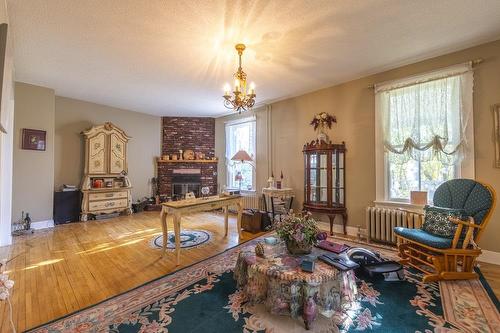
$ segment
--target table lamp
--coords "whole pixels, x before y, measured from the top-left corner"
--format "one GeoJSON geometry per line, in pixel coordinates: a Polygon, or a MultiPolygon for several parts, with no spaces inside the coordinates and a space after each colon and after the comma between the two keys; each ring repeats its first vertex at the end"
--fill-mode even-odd
{"type": "Polygon", "coordinates": [[[251,165],[253,166],[253,164],[249,163],[253,161],[253,158],[244,150],[239,150],[231,159],[231,160],[236,161],[241,161],[239,162],[244,163],[246,162],[251,165]]]}

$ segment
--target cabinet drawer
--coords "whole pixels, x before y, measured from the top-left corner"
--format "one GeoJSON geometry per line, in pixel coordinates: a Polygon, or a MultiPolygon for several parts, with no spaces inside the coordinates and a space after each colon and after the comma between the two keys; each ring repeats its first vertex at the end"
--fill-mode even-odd
{"type": "Polygon", "coordinates": [[[89,211],[105,210],[117,208],[126,208],[128,204],[128,199],[119,199],[115,200],[111,200],[101,201],[89,202],[89,211]]]}
{"type": "Polygon", "coordinates": [[[118,199],[123,198],[127,198],[129,192],[125,191],[119,191],[117,192],[112,192],[94,193],[90,193],[89,196],[89,201],[105,200],[118,199]]]}

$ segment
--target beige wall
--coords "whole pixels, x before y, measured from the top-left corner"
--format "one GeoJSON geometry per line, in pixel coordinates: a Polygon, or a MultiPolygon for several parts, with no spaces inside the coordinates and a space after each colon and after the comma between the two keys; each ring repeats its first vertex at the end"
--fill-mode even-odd
{"type": "MultiPolygon", "coordinates": [[[[314,114],[324,111],[336,115],[338,123],[334,125],[329,135],[336,142],[345,141],[348,149],[346,157],[346,199],[350,226],[364,225],[364,208],[375,200],[375,152],[374,135],[375,113],[373,89],[367,88],[372,84],[404,77],[440,68],[478,58],[483,58],[484,62],[476,67],[474,77],[474,121],[475,143],[475,163],[476,179],[490,184],[500,193],[500,169],[493,167],[494,155],[492,114],[491,106],[496,103],[500,103],[500,40],[475,47],[370,76],[275,103],[271,104],[271,128],[272,162],[275,173],[283,170],[287,184],[295,188],[298,196],[296,209],[303,203],[303,159],[301,151],[304,143],[315,138],[314,130],[308,125],[314,114]]],[[[483,249],[500,252],[500,243],[497,238],[500,233],[500,206],[495,212],[489,226],[480,243],[483,249]]],[[[216,127],[218,144],[222,146],[224,137],[220,127],[216,127]]],[[[266,139],[257,136],[258,145],[264,145],[258,141],[266,139]]],[[[220,118],[217,123],[223,122],[225,118],[220,118]]]]}
{"type": "Polygon", "coordinates": [[[53,205],[54,163],[54,121],[55,99],[54,90],[23,83],[15,83],[15,108],[14,131],[13,194],[12,221],[20,220],[22,211],[29,212],[34,222],[52,220],[53,205]],[[46,151],[25,150],[21,149],[22,135],[22,128],[46,130],[46,151]]]}
{"type": "Polygon", "coordinates": [[[54,184],[56,189],[65,184],[71,184],[80,185],[83,171],[84,155],[83,139],[80,133],[94,125],[101,124],[108,121],[123,129],[132,138],[129,142],[128,149],[128,158],[129,176],[133,187],[132,194],[134,201],[145,196],[151,196],[151,190],[149,180],[156,175],[156,169],[155,158],[160,155],[161,147],[160,129],[161,121],[160,117],[110,107],[73,99],[56,96],[55,109],[55,180],[54,184]]]}

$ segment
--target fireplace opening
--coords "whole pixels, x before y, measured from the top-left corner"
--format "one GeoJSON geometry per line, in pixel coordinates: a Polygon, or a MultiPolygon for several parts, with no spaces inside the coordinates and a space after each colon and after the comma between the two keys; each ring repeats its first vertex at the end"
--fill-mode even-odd
{"type": "Polygon", "coordinates": [[[186,193],[193,192],[196,197],[200,197],[201,181],[201,174],[174,174],[172,178],[172,200],[181,200],[185,198],[186,193]]]}

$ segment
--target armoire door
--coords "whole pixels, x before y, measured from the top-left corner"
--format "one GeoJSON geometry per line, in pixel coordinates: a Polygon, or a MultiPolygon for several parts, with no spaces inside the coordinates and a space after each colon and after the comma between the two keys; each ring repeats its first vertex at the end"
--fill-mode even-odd
{"type": "Polygon", "coordinates": [[[125,151],[126,147],[126,143],[122,140],[121,140],[119,136],[112,132],[110,142],[110,174],[118,174],[125,170],[125,163],[126,153],[125,151]]]}
{"type": "Polygon", "coordinates": [[[106,136],[103,132],[96,135],[96,136],[89,138],[88,142],[89,146],[89,157],[88,155],[89,161],[88,167],[89,169],[89,173],[94,174],[106,174],[106,136]]]}

